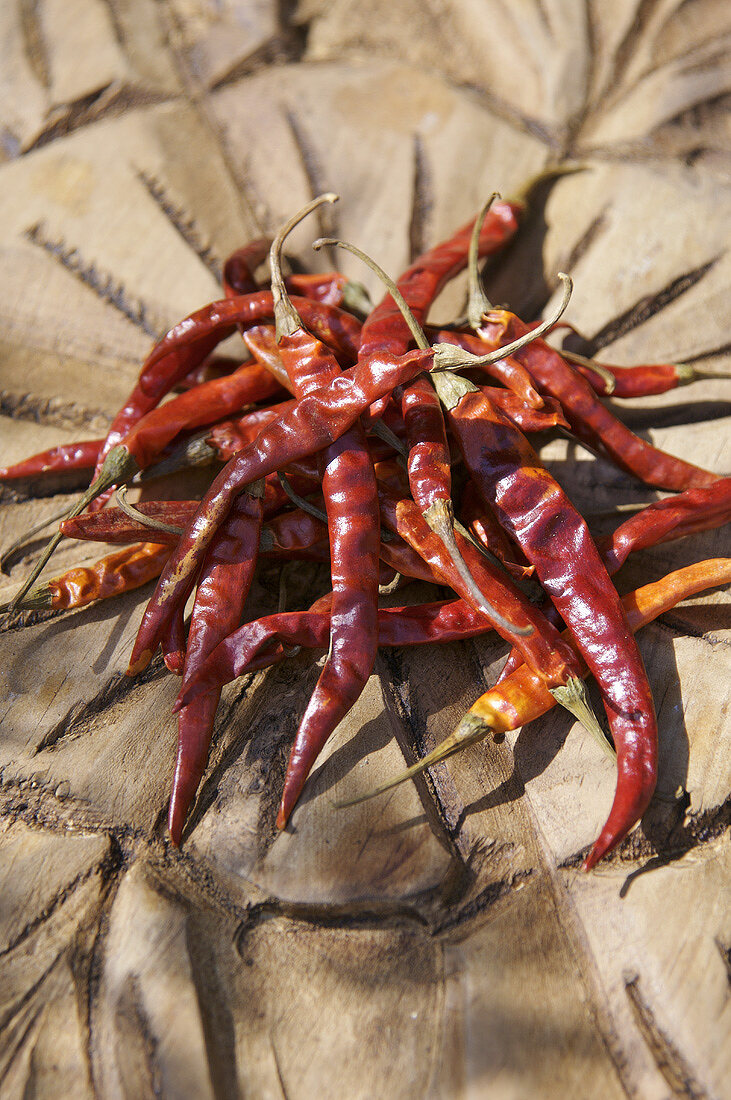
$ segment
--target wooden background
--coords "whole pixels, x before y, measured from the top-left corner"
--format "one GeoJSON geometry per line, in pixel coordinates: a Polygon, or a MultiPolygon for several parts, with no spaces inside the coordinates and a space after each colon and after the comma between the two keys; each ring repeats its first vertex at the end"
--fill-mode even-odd
{"type": "MultiPolygon", "coordinates": [[[[662,732],[659,791],[640,828],[591,876],[579,871],[580,856],[605,820],[615,782],[612,767],[567,715],[552,714],[501,745],[477,746],[389,797],[341,812],[331,802],[366,789],[445,736],[497,669],[506,647],[491,640],[424,651],[384,651],[361,701],[333,738],[285,835],[275,833],[274,815],[289,745],[318,668],[306,655],[227,689],[209,769],[180,853],[169,846],[163,826],[177,731],[168,711],[177,685],[156,666],[132,683],[123,674],[146,592],[73,614],[5,617],[0,638],[0,1095],[10,1098],[453,1097],[731,1097],[729,851],[729,615],[722,592],[692,599],[642,634],[662,732]]],[[[568,316],[610,362],[684,360],[731,374],[728,242],[731,206],[729,5],[722,0],[335,0],[8,0],[0,6],[1,462],[10,462],[57,442],[102,435],[156,334],[217,294],[221,259],[251,235],[272,230],[315,192],[337,189],[342,203],[298,230],[290,250],[317,268],[308,244],[324,228],[363,246],[393,273],[468,218],[493,188],[508,195],[550,159],[580,158],[589,169],[548,189],[487,285],[492,299],[535,317],[554,296],[556,270],[570,270],[577,285],[568,316]]],[[[730,471],[731,384],[722,380],[621,408],[629,425],[662,447],[722,473],[730,471]]],[[[656,497],[576,447],[548,439],[541,452],[585,514],[656,497]]],[[[622,591],[690,561],[729,551],[727,535],[713,533],[638,555],[617,578],[622,591]]],[[[0,544],[62,505],[38,485],[1,495],[0,544]]],[[[306,598],[319,576],[307,568],[289,574],[292,607],[306,598]]],[[[90,556],[90,546],[62,545],[53,571],[90,556]]],[[[252,599],[270,607],[277,578],[264,571],[252,599]]],[[[25,575],[41,544],[14,562],[7,592],[25,575]]],[[[346,255],[341,266],[375,290],[370,276],[346,255]]],[[[460,290],[434,312],[449,317],[460,290]]]]}

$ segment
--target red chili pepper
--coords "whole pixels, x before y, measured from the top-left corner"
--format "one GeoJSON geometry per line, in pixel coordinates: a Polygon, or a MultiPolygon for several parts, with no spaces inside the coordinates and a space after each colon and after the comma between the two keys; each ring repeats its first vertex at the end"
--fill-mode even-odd
{"type": "MultiPolygon", "coordinates": [[[[168,563],[142,621],[130,662],[129,673],[133,674],[147,666],[159,641],[166,618],[173,614],[176,605],[187,598],[209,541],[228,512],[235,497],[251,482],[293,462],[322,450],[342,435],[375,399],[414,377],[423,370],[443,370],[480,365],[481,361],[469,359],[460,363],[461,354],[440,345],[425,352],[415,351],[399,357],[375,356],[362,360],[335,379],[327,388],[315,390],[262,432],[255,442],[242,450],[216,478],[168,563]]],[[[493,353],[498,358],[513,352],[514,346],[509,345],[493,353]]]]}
{"type": "MultiPolygon", "coordinates": [[[[290,754],[276,826],[284,829],[313,764],[331,733],[360,695],[372,671],[377,648],[377,615],[380,530],[375,475],[362,428],[356,423],[326,449],[322,458],[322,491],[327,514],[330,543],[332,590],[330,651],[300,725],[290,754]]],[[[285,291],[280,269],[280,253],[285,238],[299,221],[323,202],[333,202],[337,196],[325,195],[308,204],[283,227],[272,245],[270,256],[279,352],[298,401],[336,380],[342,372],[333,354],[318,340],[305,330],[285,291]]]]}
{"type": "MultiPolygon", "coordinates": [[[[483,371],[502,384],[511,392],[528,406],[534,409],[543,409],[544,399],[534,387],[532,377],[513,355],[483,367],[483,371]]],[[[452,344],[473,354],[479,354],[484,348],[484,340],[473,334],[447,330],[432,331],[427,328],[427,332],[437,340],[452,344]]]]}
{"type": "Polygon", "coordinates": [[[259,288],[256,278],[256,271],[267,258],[271,242],[269,238],[264,237],[255,239],[233,252],[224,263],[222,278],[223,289],[227,297],[246,295],[256,292],[259,288]]]}
{"type": "MultiPolygon", "coordinates": [[[[490,603],[501,608],[503,620],[489,617],[487,610],[479,609],[498,632],[518,645],[528,661],[551,686],[563,685],[578,672],[578,663],[573,653],[534,605],[513,585],[508,576],[495,568],[458,535],[461,551],[480,590],[490,603]],[[517,633],[511,623],[522,629],[533,628],[531,633],[517,633]]],[[[416,504],[385,484],[381,476],[383,463],[376,469],[379,479],[379,501],[384,525],[397,533],[419,553],[442,583],[450,586],[473,607],[472,593],[465,586],[441,540],[428,526],[416,504]]]]}
{"type": "MultiPolygon", "coordinates": [[[[562,359],[561,355],[542,340],[538,340],[519,351],[516,356],[543,390],[559,401],[575,435],[589,446],[610,458],[617,466],[648,484],[659,488],[676,491],[707,486],[716,481],[718,476],[659,450],[635,435],[603,405],[587,382],[562,359]]],[[[498,310],[488,314],[479,333],[487,347],[509,334],[511,338],[530,331],[529,327],[508,311],[498,310]]]]}
{"type": "Polygon", "coordinates": [[[610,831],[602,834],[596,858],[601,858],[602,846],[610,843],[613,832],[629,829],[643,812],[653,793],[657,775],[657,728],[652,696],[643,663],[617,595],[584,521],[543,465],[523,435],[468,381],[453,376],[446,380],[436,379],[437,389],[448,410],[449,422],[457,438],[467,466],[480,495],[532,563],[545,590],[572,633],[577,646],[600,687],[620,763],[617,811],[613,816],[610,831]]]}
{"type": "MultiPolygon", "coordinates": [[[[264,651],[277,652],[268,648],[275,642],[282,645],[316,649],[326,648],[329,642],[330,614],[327,606],[305,612],[291,612],[272,615],[245,624],[222,641],[201,666],[186,688],[182,689],[174,708],[185,706],[205,692],[217,688],[252,670],[252,662],[259,659],[264,651]]],[[[487,633],[492,629],[483,616],[461,600],[445,600],[427,604],[378,609],[378,645],[383,646],[409,646],[464,640],[487,633]]]]}
{"type": "Polygon", "coordinates": [[[93,468],[104,440],[89,440],[62,445],[43,451],[13,465],[0,468],[0,480],[11,480],[35,476],[53,472],[93,468]]]}
{"type": "Polygon", "coordinates": [[[570,428],[564,416],[559,402],[550,397],[545,398],[540,409],[534,408],[526,403],[512,391],[495,387],[479,386],[482,393],[518,428],[524,433],[533,433],[559,427],[570,428]]]}
{"type": "MultiPolygon", "coordinates": [[[[190,622],[183,674],[183,685],[220,642],[238,626],[253,577],[262,522],[262,486],[258,485],[241,495],[213,541],[204,560],[190,622]]],[[[206,767],[220,691],[214,689],[180,710],[177,759],[168,815],[168,827],[173,844],[179,845],[184,821],[206,767]]]]}

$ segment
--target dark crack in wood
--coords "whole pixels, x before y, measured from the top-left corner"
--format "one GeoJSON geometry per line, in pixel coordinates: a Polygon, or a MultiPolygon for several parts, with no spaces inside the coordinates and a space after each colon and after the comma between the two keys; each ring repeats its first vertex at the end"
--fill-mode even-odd
{"type": "Polygon", "coordinates": [[[115,1027],[119,1056],[116,1060],[121,1080],[122,1095],[132,1097],[163,1097],[162,1078],[158,1055],[158,1040],[144,1007],[143,997],[137,976],[129,973],[115,1007],[115,1027]]]}
{"type": "Polygon", "coordinates": [[[0,415],[17,420],[28,421],[60,428],[82,428],[103,431],[105,435],[111,421],[107,413],[100,409],[91,409],[80,407],[75,403],[63,401],[60,397],[42,397],[27,393],[15,393],[5,390],[0,390],[0,415]]]}
{"type": "MultiPolygon", "coordinates": [[[[634,879],[648,872],[676,861],[692,850],[702,848],[721,838],[731,825],[731,795],[718,806],[699,814],[679,816],[678,824],[669,831],[660,844],[646,835],[642,823],[612,851],[603,857],[602,865],[606,866],[647,861],[632,873],[622,888],[622,892],[626,893],[634,879]]],[[[559,866],[566,869],[578,869],[589,851],[588,847],[566,858],[559,866]]],[[[682,801],[688,797],[684,793],[682,801]]]]}
{"type": "MultiPolygon", "coordinates": [[[[293,139],[302,168],[306,178],[311,198],[333,190],[327,178],[316,148],[306,131],[304,122],[292,110],[286,109],[284,116],[293,139]]],[[[337,207],[330,204],[323,204],[314,211],[320,237],[340,237],[337,207]]],[[[329,245],[326,250],[330,262],[336,270],[338,266],[337,250],[329,245]]]]}
{"type": "Polygon", "coordinates": [[[560,263],[561,270],[570,274],[574,271],[579,262],[595,243],[606,226],[607,214],[609,207],[605,206],[590,223],[582,235],[575,243],[565,260],[560,263]]]}
{"type": "Polygon", "coordinates": [[[640,0],[631,23],[627,28],[622,39],[616,47],[613,53],[613,61],[606,85],[600,97],[602,104],[606,101],[606,88],[621,89],[623,79],[637,50],[645,42],[644,32],[654,16],[658,8],[662,4],[662,0],[640,0]]]}
{"type": "Polygon", "coordinates": [[[96,720],[103,712],[127,699],[130,695],[166,675],[166,670],[161,656],[157,655],[145,670],[133,678],[119,672],[114,674],[91,699],[77,703],[57,722],[47,731],[34,750],[34,755],[47,750],[57,748],[61,743],[84,734],[88,726],[96,720]]]}
{"type": "Polygon", "coordinates": [[[429,162],[425,145],[420,134],[415,133],[413,139],[412,203],[409,224],[409,256],[411,264],[428,249],[428,234],[427,229],[434,205],[433,183],[432,178],[433,174],[429,162]]]}
{"type": "Polygon", "coordinates": [[[80,873],[70,882],[60,889],[46,905],[43,910],[24,926],[5,948],[0,949],[0,958],[8,955],[29,938],[36,930],[50,919],[53,915],[71,896],[77,889],[94,876],[101,874],[103,878],[116,866],[116,859],[111,853],[107,853],[100,861],[80,873]]]}
{"type": "MultiPolygon", "coordinates": [[[[442,763],[416,776],[414,782],[434,835],[466,869],[471,849],[470,841],[463,827],[465,807],[447,767],[442,763]]],[[[414,763],[434,747],[433,739],[429,735],[424,717],[412,707],[408,679],[404,677],[402,669],[402,654],[398,647],[379,650],[376,667],[381,669],[381,685],[387,707],[393,719],[396,736],[408,765],[414,763]]]]}
{"type": "Polygon", "coordinates": [[[141,169],[137,169],[137,176],[165,216],[184,241],[211,273],[219,284],[221,280],[222,261],[216,254],[210,242],[206,243],[198,230],[194,217],[188,214],[182,207],[174,204],[170,199],[163,185],[155,177],[141,169]]]}
{"type": "Polygon", "coordinates": [[[154,106],[169,101],[172,97],[168,94],[137,88],[115,82],[94,91],[70,104],[61,106],[55,109],[40,134],[23,151],[32,152],[93,123],[122,115],[128,111],[154,106]]]}
{"type": "Polygon", "coordinates": [[[39,15],[40,0],[20,0],[18,5],[24,52],[34,76],[45,89],[49,89],[51,84],[48,52],[39,15]]]}
{"type": "Polygon", "coordinates": [[[122,283],[116,280],[110,273],[99,270],[93,262],[86,262],[76,248],[67,244],[63,238],[55,239],[49,235],[44,222],[38,222],[26,230],[24,235],[32,243],[41,248],[95,293],[98,298],[109,304],[148,336],[157,340],[166,332],[166,327],[152,317],[150,309],[142,300],[129,295],[122,283]]]}
{"type": "Polygon", "coordinates": [[[657,1066],[673,1095],[692,1100],[708,1100],[709,1094],[695,1076],[691,1068],[670,1038],[659,1025],[649,1003],[641,991],[639,973],[625,973],[624,978],[625,992],[630,1003],[639,1030],[657,1066]]]}
{"type": "Polygon", "coordinates": [[[722,257],[721,253],[702,265],[676,277],[654,294],[644,296],[628,309],[608,322],[587,343],[589,350],[585,353],[591,357],[606,346],[618,340],[628,333],[639,327],[697,285],[722,257]]]}

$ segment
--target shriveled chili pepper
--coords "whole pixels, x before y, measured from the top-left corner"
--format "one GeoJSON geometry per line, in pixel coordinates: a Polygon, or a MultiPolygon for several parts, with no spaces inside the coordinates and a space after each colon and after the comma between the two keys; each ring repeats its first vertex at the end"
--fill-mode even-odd
{"type": "MultiPolygon", "coordinates": [[[[176,605],[187,598],[207,545],[230,508],[234,498],[251,482],[290,463],[322,450],[346,431],[375,399],[414,377],[423,370],[466,368],[481,363],[444,344],[425,352],[417,351],[401,356],[373,356],[362,360],[335,379],[327,388],[314,391],[266,428],[254,442],[237,454],[214,481],[169,562],[143,618],[130,662],[129,673],[133,674],[147,666],[157,645],[167,617],[173,613],[176,605]]],[[[509,345],[492,353],[493,357],[503,357],[516,349],[509,345]]]]}
{"type": "MultiPolygon", "coordinates": [[[[512,583],[508,575],[495,568],[466,542],[460,540],[460,548],[479,587],[490,603],[500,606],[504,618],[498,620],[479,609],[503,637],[508,637],[521,649],[525,658],[552,688],[561,689],[577,676],[579,665],[570,647],[561,640],[557,630],[548,623],[540,611],[512,583]],[[533,628],[531,633],[517,633],[511,624],[515,624],[521,628],[533,628]]],[[[420,554],[443,583],[449,585],[473,607],[471,592],[467,591],[441,541],[425,522],[417,505],[383,483],[379,464],[379,498],[382,518],[385,525],[396,532],[420,554]]]]}
{"type": "Polygon", "coordinates": [[[495,387],[479,386],[484,395],[509,419],[524,433],[538,432],[555,427],[569,427],[558,401],[550,397],[545,398],[540,409],[532,408],[512,391],[495,387]]]}
{"type": "MultiPolygon", "coordinates": [[[[538,340],[515,355],[533,377],[541,389],[559,401],[573,432],[580,440],[607,457],[624,471],[657,488],[677,491],[711,485],[718,476],[659,450],[635,435],[602,404],[587,381],[564,360],[561,355],[542,340],[538,340]]],[[[495,340],[528,332],[530,328],[509,311],[497,310],[487,314],[479,333],[486,346],[492,346],[495,340]]]]}
{"type": "Polygon", "coordinates": [[[35,591],[29,592],[22,602],[25,609],[42,609],[63,610],[83,607],[94,601],[130,591],[145,584],[158,576],[170,553],[170,547],[156,543],[146,542],[126,547],[97,561],[93,565],[73,567],[58,577],[51,579],[35,591]]]}
{"type": "MultiPolygon", "coordinates": [[[[533,409],[543,409],[544,399],[534,386],[532,377],[513,355],[483,367],[483,372],[501,383],[518,398],[533,409]]],[[[426,332],[431,338],[448,343],[474,354],[479,354],[485,343],[475,334],[447,329],[431,330],[427,328],[426,332]]]]}
{"type": "MultiPolygon", "coordinates": [[[[517,729],[546,713],[555,703],[537,676],[524,665],[499,685],[482,695],[470,709],[452,734],[418,763],[364,797],[373,797],[492,733],[501,739],[506,731],[517,729]]],[[[630,628],[635,631],[698,592],[731,582],[731,558],[721,558],[701,562],[673,572],[661,580],[642,587],[621,598],[630,628]]],[[[584,861],[584,869],[589,870],[621,841],[641,817],[649,802],[645,781],[645,759],[642,753],[619,751],[617,757],[619,776],[617,789],[607,822],[584,861]],[[642,788],[643,797],[637,797],[642,788]]]]}
{"type": "Polygon", "coordinates": [[[461,516],[468,529],[483,549],[493,554],[513,576],[520,578],[531,576],[535,568],[527,563],[521,550],[509,541],[497,520],[481,499],[473,483],[469,480],[463,490],[461,500],[461,516]]]}
{"type": "MultiPolygon", "coordinates": [[[[409,477],[411,489],[426,522],[442,541],[461,579],[460,592],[475,606],[484,605],[484,595],[475,583],[454,534],[454,512],[451,497],[451,472],[445,427],[433,388],[417,380],[399,389],[409,445],[409,477]]],[[[382,319],[380,326],[384,346],[393,349],[401,338],[403,348],[407,347],[407,338],[400,331],[405,329],[420,349],[427,351],[429,344],[403,292],[371,258],[350,244],[326,238],[315,243],[315,248],[328,244],[346,248],[369,266],[389,289],[390,297],[400,315],[400,329],[396,328],[393,317],[382,319]]],[[[440,246],[434,259],[432,275],[438,272],[440,256],[443,271],[452,270],[463,245],[458,234],[452,245],[440,246]]],[[[476,258],[481,237],[476,224],[471,236],[472,243],[471,254],[476,258]]],[[[407,274],[402,280],[409,294],[413,291],[407,274]]],[[[426,307],[423,293],[419,301],[419,309],[422,315],[426,307]]],[[[543,331],[555,323],[553,319],[543,323],[543,331]]],[[[558,316],[563,312],[568,301],[566,296],[558,316]]],[[[369,347],[377,346],[376,340],[371,336],[369,347]]],[[[416,288],[425,289],[421,281],[416,281],[416,288]]],[[[497,623],[495,616],[488,611],[493,622],[497,623]]]]}
{"type": "Polygon", "coordinates": [[[542,585],[572,633],[577,646],[600,687],[618,755],[644,761],[638,768],[632,799],[622,794],[622,804],[629,815],[635,806],[650,800],[656,778],[657,731],[653,700],[642,660],[629,628],[617,594],[602,563],[585,522],[543,465],[523,435],[470,383],[455,375],[434,382],[447,410],[450,423],[478,492],[535,568],[542,585]]]}
{"type": "MultiPolygon", "coordinates": [[[[183,674],[184,685],[219,642],[238,627],[252,580],[257,556],[263,511],[262,504],[263,486],[260,482],[238,497],[229,515],[213,541],[204,560],[191,616],[183,674]]],[[[214,689],[180,710],[177,759],[168,814],[168,827],[173,844],[178,845],[186,815],[197,790],[207,762],[220,690],[214,689]]]]}
{"type": "Polygon", "coordinates": [[[0,468],[0,481],[12,480],[63,471],[93,468],[104,440],[89,440],[62,445],[40,452],[16,464],[0,468]]]}

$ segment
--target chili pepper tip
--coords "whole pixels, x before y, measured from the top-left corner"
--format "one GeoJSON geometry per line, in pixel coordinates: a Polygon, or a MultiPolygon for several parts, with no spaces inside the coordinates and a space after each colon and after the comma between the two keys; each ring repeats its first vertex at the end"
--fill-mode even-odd
{"type": "Polygon", "coordinates": [[[145,648],[139,655],[135,661],[130,663],[126,671],[125,675],[132,677],[145,670],[149,665],[153,655],[151,650],[145,648]]]}

